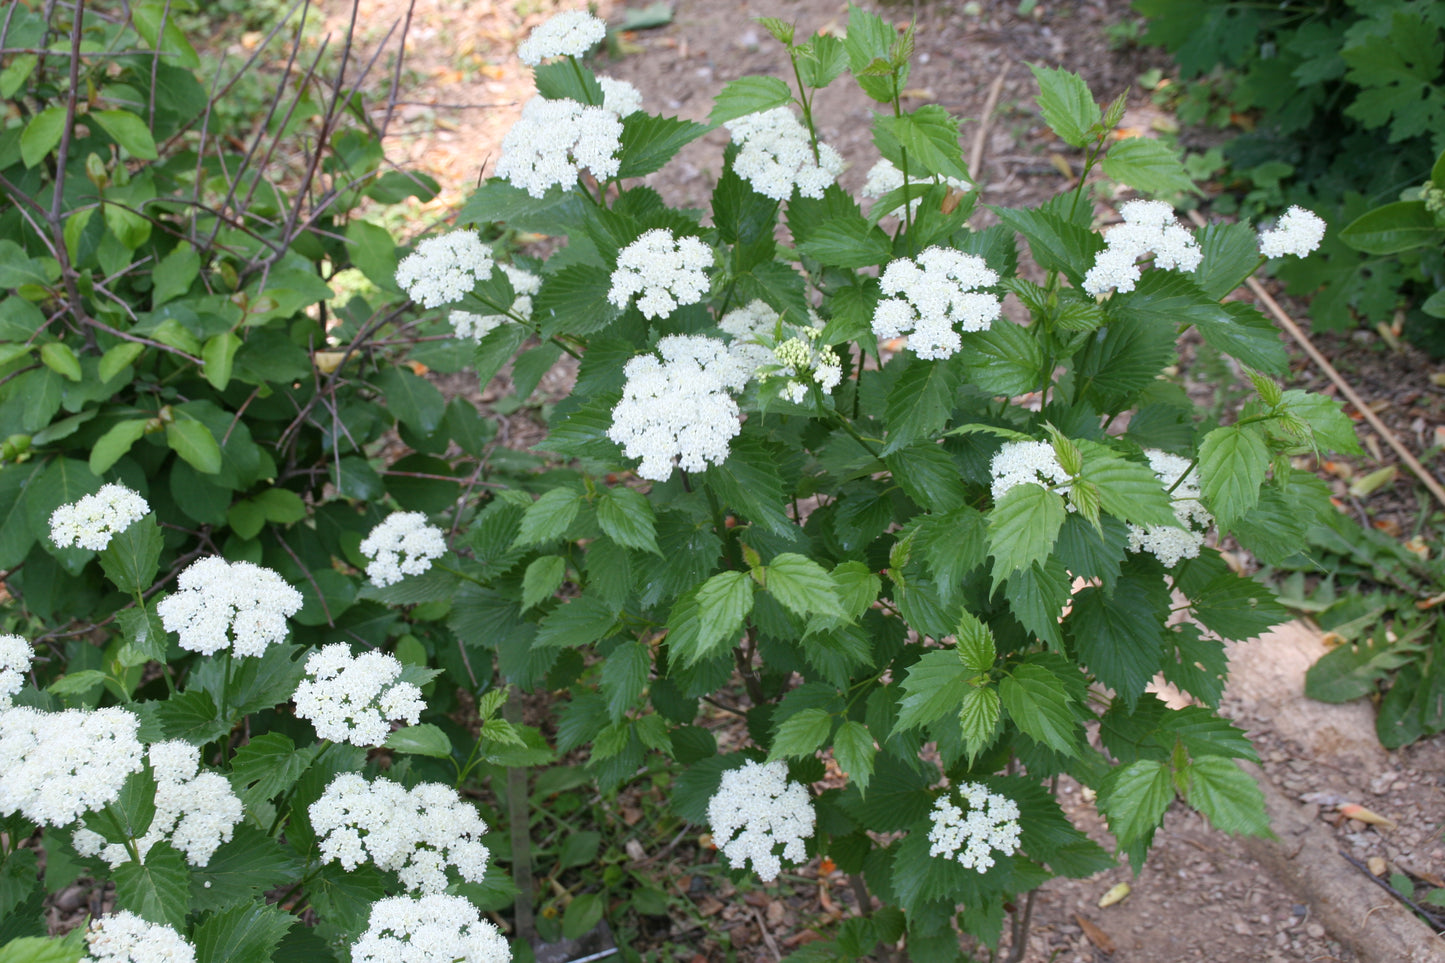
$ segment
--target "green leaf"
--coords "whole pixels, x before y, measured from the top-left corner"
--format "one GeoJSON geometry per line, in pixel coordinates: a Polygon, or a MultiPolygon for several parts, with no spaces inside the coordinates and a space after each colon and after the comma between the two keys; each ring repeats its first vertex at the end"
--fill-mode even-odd
{"type": "Polygon", "coordinates": [[[148,420],[127,420],[115,424],[100,437],[92,446],[89,461],[89,469],[98,476],[102,475],[118,461],[127,454],[136,441],[144,435],[149,424],[148,420]]]}
{"type": "Polygon", "coordinates": [[[657,543],[655,529],[656,519],[651,504],[644,495],[632,489],[624,487],[615,487],[606,490],[599,499],[597,505],[597,517],[600,527],[613,541],[622,546],[662,555],[657,543]]]}
{"type": "Polygon", "coordinates": [[[576,940],[590,931],[601,921],[605,906],[602,894],[596,893],[582,893],[574,898],[567,906],[563,914],[562,931],[564,939],[576,940]]]}
{"type": "Polygon", "coordinates": [[[299,751],[290,737],[274,732],[254,737],[248,743],[237,750],[231,761],[231,771],[228,777],[236,791],[250,807],[269,800],[294,785],[316,755],[316,746],[299,751]]]}
{"type": "Polygon", "coordinates": [[[57,105],[46,108],[31,118],[21,135],[19,141],[21,159],[27,168],[33,168],[59,144],[65,126],[67,113],[64,106],[57,105]]]}
{"type": "Polygon", "coordinates": [[[1098,794],[1099,807],[1109,822],[1110,830],[1122,846],[1126,847],[1138,840],[1147,839],[1160,824],[1174,796],[1172,776],[1167,764],[1158,760],[1142,759],[1111,771],[1101,784],[1098,794]]]}
{"type": "Polygon", "coordinates": [[[1341,703],[1377,693],[1379,681],[1403,665],[1419,658],[1418,649],[1388,642],[1378,630],[1375,635],[1335,647],[1310,666],[1305,675],[1305,694],[1308,698],[1331,703],[1341,703]]]}
{"type": "Polygon", "coordinates": [[[662,168],[682,147],[708,132],[707,126],[678,118],[660,117],[637,111],[623,118],[623,127],[618,178],[640,177],[662,168]]]}
{"type": "Polygon", "coordinates": [[[232,332],[228,331],[214,335],[205,342],[201,354],[203,365],[202,371],[205,378],[218,391],[224,391],[230,381],[236,352],[242,345],[241,339],[232,332]]]}
{"type": "Polygon", "coordinates": [[[973,689],[969,680],[977,673],[963,662],[958,651],[951,649],[935,649],[927,652],[908,669],[908,674],[901,684],[905,693],[899,707],[899,714],[891,732],[897,733],[928,725],[959,709],[968,692],[973,689]]]}
{"type": "Polygon", "coordinates": [[[98,377],[102,383],[109,382],[144,353],[145,346],[139,343],[127,341],[108,349],[101,358],[98,370],[98,377]]]}
{"type": "Polygon", "coordinates": [[[189,871],[184,857],[167,843],[159,841],[148,851],[142,863],[127,861],[111,871],[116,885],[116,905],[154,923],[162,923],[178,930],[184,929],[189,903],[189,871]]]}
{"type": "Polygon", "coordinates": [[[202,421],[179,417],[166,425],[167,444],[182,459],[202,475],[215,475],[220,473],[222,466],[222,456],[220,447],[210,429],[202,421]]]}
{"type": "Polygon", "coordinates": [[[1102,122],[1102,113],[1085,83],[1078,75],[1062,69],[1053,69],[1035,64],[1028,64],[1041,90],[1037,102],[1046,123],[1065,142],[1075,147],[1084,147],[1094,139],[1093,129],[1102,122]]]}
{"type": "Polygon", "coordinates": [[[80,695],[88,692],[104,683],[108,676],[104,672],[92,669],[69,672],[47,685],[44,690],[58,696],[80,695]]]}
{"type": "Polygon", "coordinates": [[[988,514],[989,553],[995,557],[994,578],[995,584],[1015,571],[1046,559],[1052,550],[1066,515],[1063,497],[1032,483],[1025,483],[1009,489],[988,514]]]}
{"type": "Polygon", "coordinates": [[[948,421],[961,380],[961,372],[951,363],[915,359],[889,392],[886,405],[889,432],[884,454],[890,454],[912,445],[920,439],[933,439],[948,421]]]}
{"type": "Polygon", "coordinates": [[[744,76],[727,84],[717,96],[709,116],[709,121],[714,127],[740,117],[786,105],[792,103],[792,93],[787,83],[778,78],[765,76],[744,76]]]}
{"type": "Polygon", "coordinates": [[[617,611],[600,599],[585,595],[559,606],[540,623],[533,645],[537,648],[562,647],[575,648],[598,641],[610,635],[617,622],[617,611]]]}
{"type": "Polygon", "coordinates": [[[98,490],[101,485],[100,479],[92,473],[84,462],[61,457],[52,462],[37,479],[19,472],[13,477],[25,486],[23,497],[27,522],[32,533],[37,533],[48,549],[52,549],[49,520],[54,510],[61,505],[73,503],[81,498],[98,490]]]}
{"type": "Polygon", "coordinates": [[[140,665],[150,661],[166,663],[167,634],[155,610],[154,600],[149,600],[144,609],[138,608],[123,609],[116,613],[116,621],[125,642],[117,657],[122,664],[128,666],[140,665]]]}
{"type": "Polygon", "coordinates": [[[1198,459],[1201,490],[1206,505],[1215,516],[1221,529],[1225,529],[1256,505],[1269,463],[1269,453],[1258,431],[1251,426],[1226,426],[1209,431],[1200,445],[1198,459]]]}
{"type": "Polygon", "coordinates": [[[998,691],[991,687],[981,688],[971,688],[965,692],[959,712],[959,722],[970,763],[994,741],[1001,714],[1001,703],[998,691]]]}
{"type": "Polygon", "coordinates": [[[155,160],[158,156],[156,145],[149,129],[144,120],[131,112],[122,110],[91,110],[86,117],[96,121],[117,143],[137,160],[155,160]]]}
{"type": "Polygon", "coordinates": [[[558,555],[546,555],[533,560],[525,570],[522,585],[522,606],[524,612],[551,598],[562,585],[566,572],[566,559],[558,555]]]}
{"type": "Polygon", "coordinates": [[[1027,663],[1018,666],[999,682],[999,696],[1010,717],[1026,735],[1068,756],[1078,756],[1077,742],[1079,730],[1071,708],[1072,698],[1060,680],[1044,666],[1027,663]]]}
{"type": "Polygon", "coordinates": [[[890,259],[892,250],[890,241],[883,231],[860,216],[833,218],[811,226],[805,237],[798,240],[797,249],[806,256],[837,267],[857,269],[881,264],[890,259]]]}
{"type": "Polygon", "coordinates": [[[866,793],[874,768],[874,762],[877,751],[871,733],[863,723],[851,720],[843,722],[834,736],[833,753],[838,766],[847,775],[850,784],[858,787],[860,794],[866,793]]]}
{"type": "Polygon", "coordinates": [[[385,401],[387,408],[406,426],[421,435],[430,435],[440,425],[445,412],[446,401],[438,389],[429,382],[402,366],[391,366],[383,369],[375,378],[375,384],[385,401]]]}
{"type": "Polygon", "coordinates": [[[634,640],[620,645],[609,654],[603,663],[600,680],[601,691],[607,699],[608,712],[613,723],[623,719],[627,710],[634,706],[647,684],[652,666],[650,650],[644,643],[634,640]]]}
{"type": "Polygon", "coordinates": [[[452,751],[451,741],[437,725],[427,723],[400,728],[390,733],[383,745],[401,753],[444,759],[450,758],[452,751]]]}
{"type": "Polygon", "coordinates": [[[1039,389],[1043,357],[1037,342],[1023,326],[1009,322],[998,322],[986,331],[965,333],[961,336],[962,348],[959,355],[964,373],[970,384],[992,396],[1011,396],[1039,389]]]}
{"type": "Polygon", "coordinates": [[[816,562],[805,556],[793,553],[783,553],[774,557],[764,568],[763,583],[766,591],[799,617],[811,614],[840,617],[844,614],[838,598],[837,588],[830,574],[816,562]]]}
{"type": "Polygon", "coordinates": [[[297,917],[271,904],[251,902],[229,908],[212,916],[199,925],[192,935],[197,963],[269,963],[272,953],[292,926],[298,922],[297,917]]]}
{"type": "Polygon", "coordinates": [[[779,759],[810,756],[824,744],[832,730],[833,716],[822,708],[812,707],[800,710],[787,718],[777,728],[768,757],[770,761],[779,759]]]}
{"type": "Polygon", "coordinates": [[[1137,525],[1174,526],[1177,521],[1173,511],[1171,499],[1148,464],[1128,460],[1100,443],[1081,440],[1077,444],[1085,457],[1080,478],[1097,486],[1103,509],[1118,518],[1137,525]]]}
{"type": "Polygon", "coordinates": [[[1165,195],[1198,191],[1185,169],[1175,149],[1158,140],[1140,137],[1135,137],[1116,142],[1110,146],[1102,162],[1102,169],[1106,176],[1146,194],[1165,195]]]}
{"type": "MultiPolygon", "coordinates": [[[[958,136],[957,121],[942,106],[931,104],[897,116],[880,115],[875,122],[890,134],[907,153],[908,161],[921,163],[927,173],[950,177],[969,183],[973,180],[963,160],[958,136]]],[[[910,174],[916,173],[916,168],[911,168],[910,174]]]]}
{"type": "Polygon", "coordinates": [[[1242,577],[1230,571],[1224,571],[1207,583],[1203,589],[1190,591],[1195,616],[1204,626],[1224,639],[1240,641],[1257,637],[1271,628],[1288,620],[1290,615],[1268,587],[1251,578],[1242,577]]]}
{"type": "Polygon", "coordinates": [[[124,531],[112,536],[109,545],[99,554],[102,569],[106,576],[117,589],[127,595],[134,595],[150,588],[159,567],[159,560],[164,541],[162,530],[151,514],[129,525],[124,531]]]}
{"type": "Polygon", "coordinates": [[[518,534],[513,542],[513,547],[528,547],[552,541],[563,536],[576,517],[582,505],[582,497],[572,489],[559,487],[548,490],[535,502],[527,508],[523,516],[518,534]]]}
{"type": "Polygon", "coordinates": [[[210,693],[199,689],[193,689],[171,696],[162,702],[147,704],[154,705],[153,714],[165,739],[183,739],[197,745],[203,745],[218,738],[231,729],[228,724],[218,718],[218,709],[210,693]]]}
{"type": "Polygon", "coordinates": [[[736,641],[745,619],[753,607],[753,582],[745,572],[725,571],[713,575],[696,591],[678,602],[673,608],[668,620],[671,657],[682,661],[683,665],[692,665],[721,645],[736,641]]]}
{"type": "Polygon", "coordinates": [[[85,927],[79,927],[72,930],[63,938],[21,937],[10,941],[0,948],[0,963],[77,963],[86,956],[87,947],[84,941],[85,927]]]}
{"type": "Polygon", "coordinates": [[[1132,707],[1161,666],[1170,600],[1157,575],[1146,575],[1142,578],[1122,577],[1111,594],[1097,587],[1086,588],[1075,595],[1072,611],[1065,622],[1075,642],[1079,659],[1090,667],[1100,682],[1111,688],[1132,707]]]}
{"type": "Polygon", "coordinates": [[[958,657],[966,667],[976,672],[987,672],[992,668],[997,658],[995,641],[990,628],[965,608],[960,613],[960,619],[956,634],[958,657]]]}
{"type": "Polygon", "coordinates": [[[1321,394],[1295,389],[1284,391],[1281,402],[1285,411],[1307,424],[1315,444],[1323,451],[1332,451],[1344,454],[1362,454],[1354,423],[1343,411],[1338,400],[1321,394]]]}
{"type": "Polygon", "coordinates": [[[1218,300],[1236,290],[1259,266],[1258,237],[1253,227],[1246,222],[1226,223],[1214,222],[1205,227],[1199,237],[1202,259],[1201,263],[1191,276],[1200,289],[1210,298],[1218,300]]]}
{"type": "Polygon", "coordinates": [[[49,368],[72,382],[79,382],[82,378],[82,373],[79,361],[73,350],[63,342],[51,342],[40,346],[40,360],[49,368]]]}
{"type": "Polygon", "coordinates": [[[1242,770],[1234,760],[1222,756],[1210,755],[1193,759],[1185,770],[1187,785],[1186,801],[1209,819],[1215,828],[1228,833],[1267,837],[1271,835],[1264,797],[1254,780],[1242,770]]]}
{"type": "Polygon", "coordinates": [[[884,459],[894,479],[916,503],[932,512],[947,512],[966,506],[967,494],[957,465],[946,451],[940,445],[924,443],[893,452],[884,459]]]}

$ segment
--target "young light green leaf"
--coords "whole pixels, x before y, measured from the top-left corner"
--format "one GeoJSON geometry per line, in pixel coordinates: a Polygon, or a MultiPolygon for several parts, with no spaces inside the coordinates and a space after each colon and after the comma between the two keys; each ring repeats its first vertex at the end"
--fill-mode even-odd
{"type": "Polygon", "coordinates": [[[786,83],[779,78],[764,76],[745,76],[727,84],[717,96],[708,121],[715,126],[740,117],[786,105],[792,102],[792,92],[786,83]]]}
{"type": "Polygon", "coordinates": [[[522,584],[522,609],[526,611],[551,598],[562,585],[566,572],[566,559],[559,555],[545,555],[532,561],[525,571],[522,584]]]}
{"type": "Polygon", "coordinates": [[[1046,123],[1063,140],[1072,146],[1082,148],[1094,139],[1093,130],[1102,121],[1102,113],[1085,83],[1078,75],[1062,69],[1054,69],[1031,63],[1030,68],[1041,88],[1037,101],[1046,123]]]}
{"type": "Polygon", "coordinates": [[[79,360],[69,345],[59,341],[43,344],[40,349],[40,359],[49,368],[72,382],[80,382],[83,376],[79,360]]]}
{"type": "Polygon", "coordinates": [[[1221,528],[1227,529],[1233,522],[1256,505],[1269,463],[1269,453],[1258,431],[1252,426],[1232,425],[1211,430],[1204,438],[1199,449],[1199,474],[1205,503],[1215,516],[1221,528]]]}
{"type": "Polygon", "coordinates": [[[1219,755],[1208,755],[1193,759],[1185,770],[1187,782],[1187,802],[1208,818],[1215,828],[1228,833],[1267,837],[1271,835],[1264,797],[1254,780],[1242,770],[1234,760],[1219,755]]]}
{"type": "Polygon", "coordinates": [[[451,756],[452,748],[449,738],[438,726],[428,723],[403,727],[390,733],[383,745],[402,753],[445,759],[451,756]]]}
{"type": "Polygon", "coordinates": [[[1110,830],[1123,847],[1136,841],[1145,838],[1157,828],[1174,797],[1172,774],[1167,764],[1159,760],[1142,759],[1112,770],[1101,785],[1098,796],[1099,806],[1109,822],[1110,830]]]}
{"type": "Polygon", "coordinates": [[[1157,477],[1147,463],[1131,461],[1101,443],[1082,440],[1078,443],[1084,455],[1083,470],[1080,477],[1096,486],[1102,508],[1116,517],[1137,525],[1171,526],[1176,523],[1171,501],[1157,477]]]}
{"type": "Polygon", "coordinates": [[[66,122],[66,108],[60,104],[47,108],[34,115],[26,125],[19,139],[21,159],[27,168],[33,168],[59,144],[66,122]]]}
{"type": "Polygon", "coordinates": [[[992,687],[969,688],[965,693],[959,712],[959,721],[970,763],[994,741],[1001,713],[1001,705],[998,691],[992,687]]]}
{"type": "Polygon", "coordinates": [[[513,542],[513,547],[528,547],[551,541],[561,537],[576,517],[582,504],[581,495],[572,489],[559,487],[547,491],[525,511],[518,534],[513,542]]]}
{"type": "Polygon", "coordinates": [[[995,557],[994,582],[999,582],[1015,571],[1047,558],[1053,547],[1066,514],[1062,497],[1033,483],[1025,483],[1010,489],[998,501],[988,515],[989,553],[995,557]]]}
{"type": "Polygon", "coordinates": [[[908,669],[908,673],[902,684],[905,695],[899,706],[899,714],[891,732],[897,733],[928,725],[950,713],[958,710],[967,692],[972,689],[969,680],[975,673],[961,660],[958,651],[950,649],[935,649],[926,653],[908,669]]]}
{"type": "Polygon", "coordinates": [[[727,571],[712,575],[696,592],[684,597],[672,608],[668,622],[671,657],[689,666],[710,654],[718,647],[736,640],[741,631],[743,622],[753,607],[753,582],[745,572],[727,571]]]}
{"type": "Polygon", "coordinates": [[[642,550],[661,555],[655,532],[655,515],[651,504],[644,495],[630,488],[616,487],[605,490],[597,502],[597,520],[602,529],[614,542],[625,547],[642,550]]]}
{"type": "Polygon", "coordinates": [[[834,736],[833,745],[833,754],[838,765],[848,777],[850,784],[858,786],[860,794],[865,794],[873,772],[877,750],[871,733],[863,723],[851,720],[843,722],[834,736]]]}
{"type": "Polygon", "coordinates": [[[125,150],[136,160],[154,160],[158,158],[157,148],[148,126],[143,119],[127,110],[91,110],[87,116],[95,121],[125,150]]]}
{"type": "Polygon", "coordinates": [[[200,421],[186,418],[179,418],[166,425],[167,444],[183,460],[202,475],[215,475],[220,472],[222,465],[221,451],[216,439],[208,427],[200,421]]]}
{"type": "Polygon", "coordinates": [[[103,683],[107,677],[105,673],[98,670],[90,669],[70,672],[62,676],[46,686],[46,691],[58,696],[79,695],[90,691],[103,683]]]}
{"type": "Polygon", "coordinates": [[[204,377],[217,391],[223,391],[227,386],[231,378],[235,356],[243,341],[233,332],[226,331],[213,336],[206,341],[201,353],[204,377]]]}
{"type": "Polygon", "coordinates": [[[833,717],[823,708],[812,707],[801,710],[790,716],[778,726],[769,755],[769,760],[809,756],[821,747],[831,733],[833,717]]]}
{"type": "Polygon", "coordinates": [[[830,574],[820,565],[808,557],[794,553],[784,553],[774,557],[764,568],[764,586],[768,593],[800,617],[812,614],[839,617],[844,613],[838,598],[837,588],[830,574]]]}
{"type": "Polygon", "coordinates": [[[986,672],[992,668],[997,657],[995,643],[991,629],[965,608],[961,610],[959,624],[956,631],[957,649],[959,658],[966,667],[976,672],[986,672]]]}
{"type": "Polygon", "coordinates": [[[1146,194],[1165,195],[1198,191],[1185,169],[1176,151],[1161,141],[1142,137],[1133,137],[1115,143],[1107,150],[1102,163],[1103,172],[1109,177],[1146,194]]]}
{"type": "Polygon", "coordinates": [[[89,461],[89,469],[97,475],[101,475],[119,461],[146,432],[149,422],[143,419],[136,419],[119,422],[106,431],[92,446],[89,461]]]}

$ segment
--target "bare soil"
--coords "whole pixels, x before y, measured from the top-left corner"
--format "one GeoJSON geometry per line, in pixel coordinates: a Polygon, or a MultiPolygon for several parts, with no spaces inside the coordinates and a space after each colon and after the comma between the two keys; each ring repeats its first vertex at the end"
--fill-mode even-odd
{"type": "MultiPolygon", "coordinates": [[[[1176,805],[1137,879],[1125,865],[1086,881],[1053,880],[1037,896],[1026,961],[1348,961],[1360,959],[1338,941],[1345,917],[1324,918],[1251,860],[1238,840],[1213,830],[1197,815],[1176,805]],[[1132,887],[1126,900],[1100,909],[1099,898],[1121,881],[1132,887]]],[[[919,18],[911,94],[960,115],[966,157],[974,148],[990,87],[999,82],[997,105],[983,130],[977,176],[986,204],[1014,206],[1038,202],[1065,186],[1081,158],[1044,128],[1032,103],[1035,88],[1026,61],[1080,71],[1100,99],[1111,100],[1148,67],[1165,65],[1155,53],[1111,48],[1105,29],[1131,15],[1125,0],[1042,0],[1021,17],[1017,0],[893,4],[875,9],[900,23],[919,18]]],[[[1225,709],[1256,740],[1268,778],[1336,832],[1341,849],[1363,861],[1373,855],[1434,885],[1445,875],[1445,740],[1438,738],[1389,754],[1374,741],[1371,706],[1322,707],[1302,699],[1303,670],[1323,649],[1309,631],[1236,647],[1239,664],[1225,709]],[[1393,829],[1345,819],[1341,806],[1358,803],[1394,821],[1393,829]]],[[[423,168],[442,181],[443,195],[418,214],[418,229],[446,216],[497,157],[499,142],[531,92],[528,73],[515,59],[515,47],[531,28],[559,9],[581,6],[576,0],[416,0],[407,33],[406,69],[387,155],[398,165],[423,168]]],[[[638,946],[661,960],[778,960],[856,909],[845,879],[813,863],[783,886],[740,893],[711,874],[684,871],[715,858],[694,839],[636,838],[662,883],[693,902],[696,914],[650,930],[638,946]]],[[[619,35],[620,60],[598,59],[598,72],[629,80],[643,92],[646,109],[703,121],[716,92],[729,80],[754,72],[788,77],[783,52],[750,17],[768,15],[793,20],[803,34],[843,27],[847,7],[835,0],[676,1],[669,25],[619,35]]],[[[1430,379],[1436,368],[1416,352],[1397,353],[1369,333],[1325,342],[1391,426],[1438,471],[1435,429],[1445,423],[1445,391],[1430,379]]],[[[856,191],[876,156],[867,133],[873,104],[842,80],[818,97],[822,136],[851,162],[842,184],[856,191]]],[[[1375,439],[1370,457],[1329,474],[1348,510],[1404,539],[1430,519],[1407,476],[1362,501],[1344,495],[1346,476],[1388,464],[1389,454],[1375,439]]],[[[692,145],[649,181],[673,205],[704,207],[718,171],[726,133],[719,130],[692,145]]],[[[379,43],[407,14],[408,0],[361,0],[362,45],[379,43]]],[[[1076,823],[1109,844],[1102,822],[1081,787],[1065,783],[1060,798],[1076,823]]],[[[1169,123],[1136,87],[1124,123],[1142,134],[1169,123]]],[[[525,408],[505,419],[513,445],[538,436],[525,408]]],[[[326,0],[320,6],[331,30],[343,31],[352,9],[347,0],[326,0]]],[[[1324,379],[1302,362],[1295,367],[1295,384],[1320,390],[1324,379]]],[[[601,0],[595,11],[616,26],[627,14],[622,4],[601,0]]],[[[486,403],[500,386],[453,385],[486,403]]],[[[709,722],[724,739],[735,726],[721,716],[709,722]]],[[[1222,387],[1195,375],[1195,390],[1212,393],[1222,387]]],[[[1364,890],[1382,906],[1394,900],[1366,883],[1364,890]]],[[[625,792],[619,806],[645,805],[625,792]]],[[[1355,873],[1342,856],[1340,873],[1355,873]]]]}

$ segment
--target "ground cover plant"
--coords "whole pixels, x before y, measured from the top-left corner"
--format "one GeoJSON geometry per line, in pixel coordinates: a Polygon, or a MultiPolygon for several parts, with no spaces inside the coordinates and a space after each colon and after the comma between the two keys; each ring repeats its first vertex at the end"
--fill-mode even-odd
{"type": "MultiPolygon", "coordinates": [[[[1276,384],[1286,358],[1267,320],[1227,296],[1267,258],[1308,253],[1325,226],[1300,209],[1263,234],[1242,223],[1188,232],[1164,203],[1136,199],[1109,230],[1096,231],[1087,178],[1038,209],[996,209],[1001,225],[978,231],[955,119],[935,105],[903,109],[913,35],[852,7],[846,40],[761,21],[790,54],[795,82],[750,76],[727,86],[711,115],[734,138],[708,212],[677,210],[638,181],[708,127],[646,112],[648,94],[595,75],[582,59],[605,29],[584,13],[555,17],[521,47],[540,90],[458,220],[568,237],[544,263],[512,258],[466,227],[424,239],[405,258],[346,202],[414,182],[381,174],[375,144],[332,128],[352,102],[338,83],[320,103],[322,190],[237,216],[206,198],[249,184],[234,161],[149,150],[141,113],[165,58],[185,55],[161,8],[132,7],[131,20],[65,21],[69,55],[18,70],[33,114],[7,129],[8,263],[9,375],[0,415],[12,424],[0,489],[10,493],[13,606],[0,654],[4,930],[6,961],[94,958],[498,960],[528,952],[479,915],[513,901],[499,863],[510,866],[529,904],[524,768],[577,752],[605,794],[652,770],[678,817],[708,830],[731,872],[771,882],[789,865],[825,855],[881,904],[796,957],[849,960],[902,944],[911,960],[958,959],[961,932],[997,945],[1005,925],[1026,926],[1028,893],[1053,875],[1090,875],[1116,858],[1070,824],[1049,790],[1064,772],[1095,790],[1122,853],[1138,866],[1176,794],[1227,831],[1264,832],[1259,793],[1235,762],[1253,750],[1215,711],[1226,670],[1221,639],[1250,637],[1284,616],[1266,588],[1229,570],[1205,536],[1227,532],[1266,560],[1292,551],[1328,496],[1290,455],[1355,445],[1335,402],[1276,384]],[[565,354],[578,358],[576,387],[552,409],[548,470],[500,482],[481,419],[398,362],[396,290],[453,334],[412,348],[436,369],[461,352],[484,381],[508,362],[520,398],[565,354]],[[813,93],[846,77],[879,102],[868,212],[834,183],[839,163],[813,125],[813,93]],[[1249,369],[1257,397],[1231,425],[1209,424],[1162,374],[1188,326],[1249,369]],[[61,939],[44,939],[43,899],[82,875],[114,882],[116,911],[61,939]],[[557,694],[554,743],[503,709],[512,691],[557,694]],[[751,745],[724,754],[697,718],[703,700],[744,716],[751,745]],[[355,263],[378,290],[331,317],[331,273],[355,263]],[[1159,672],[1201,703],[1174,711],[1144,690],[1159,672]],[[108,192],[149,178],[167,187],[135,200],[108,192]],[[1005,296],[1023,305],[1027,325],[1002,317],[1005,296]],[[212,228],[225,245],[187,241],[212,228]]],[[[1111,178],[1152,194],[1188,185],[1176,157],[1156,142],[1112,138],[1123,100],[1101,107],[1077,76],[1035,66],[1047,123],[1111,178]]],[[[575,896],[559,925],[575,936],[607,912],[597,891],[575,896]]]]}

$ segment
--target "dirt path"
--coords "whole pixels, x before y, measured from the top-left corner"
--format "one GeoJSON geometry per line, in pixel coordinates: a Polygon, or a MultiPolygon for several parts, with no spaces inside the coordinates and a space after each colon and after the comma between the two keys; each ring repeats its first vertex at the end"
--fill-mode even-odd
{"type": "MultiPolygon", "coordinates": [[[[1208,827],[1200,817],[1177,806],[1167,819],[1148,864],[1136,880],[1125,866],[1085,881],[1055,880],[1039,892],[1026,959],[1031,962],[1112,960],[1142,963],[1227,960],[1314,963],[1357,960],[1326,928],[1353,925],[1337,912],[1332,923],[1250,859],[1243,844],[1208,827]],[[1097,902],[1116,882],[1133,886],[1127,900],[1102,910],[1097,902]]],[[[1043,128],[1032,105],[1034,86],[1025,61],[1065,66],[1082,73],[1098,97],[1111,100],[1152,63],[1110,49],[1105,28],[1129,14],[1124,0],[1041,1],[1022,17],[1015,0],[898,5],[882,8],[886,17],[919,20],[911,93],[968,119],[961,128],[966,155],[973,147],[989,89],[998,82],[997,104],[981,146],[983,163],[975,172],[987,203],[1013,206],[1041,201],[1065,184],[1062,169],[1079,160],[1043,128]]],[[[1440,832],[1445,820],[1445,743],[1438,739],[1389,755],[1374,742],[1369,707],[1307,707],[1298,693],[1313,636],[1307,633],[1243,646],[1227,710],[1257,741],[1267,775],[1288,797],[1314,809],[1304,815],[1333,824],[1341,847],[1363,861],[1373,855],[1425,878],[1445,872],[1440,832]],[[1393,818],[1399,827],[1388,831],[1343,819],[1339,806],[1358,802],[1393,818]]],[[[531,92],[529,76],[513,56],[517,42],[555,10],[582,4],[549,0],[417,0],[409,32],[405,90],[388,152],[392,161],[428,170],[443,184],[444,194],[422,214],[443,218],[496,157],[500,141],[531,92]]],[[[677,0],[669,26],[620,35],[623,59],[598,63],[599,72],[628,80],[642,90],[646,109],[702,121],[722,84],[750,72],[786,76],[780,47],[748,18],[767,14],[793,20],[803,35],[843,25],[847,6],[832,0],[773,0],[731,3],[677,0]]],[[[841,80],[818,98],[821,135],[851,162],[841,182],[856,192],[876,157],[867,133],[872,103],[841,80]]],[[[805,927],[826,917],[827,899],[797,893],[781,907],[731,928],[731,949],[739,960],[776,960],[772,946],[795,947],[806,939],[805,927]]],[[[673,204],[705,207],[727,137],[720,130],[687,147],[682,156],[648,181],[673,204]]],[[[405,13],[407,0],[362,0],[363,42],[375,44],[405,13]]],[[[1108,843],[1101,821],[1080,787],[1065,785],[1064,805],[1077,823],[1108,843]]],[[[718,945],[692,934],[661,951],[661,959],[720,959],[718,945]]],[[[1147,128],[1153,109],[1136,90],[1126,124],[1147,128]]],[[[333,29],[344,29],[350,3],[328,0],[322,5],[333,29]]],[[[1363,916],[1393,903],[1385,893],[1364,883],[1363,916]]],[[[626,16],[622,4],[603,1],[595,11],[615,25],[626,16]]]]}

